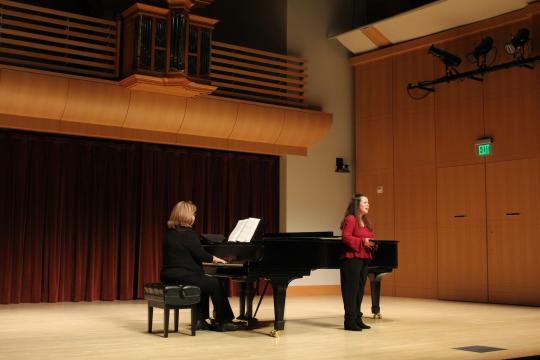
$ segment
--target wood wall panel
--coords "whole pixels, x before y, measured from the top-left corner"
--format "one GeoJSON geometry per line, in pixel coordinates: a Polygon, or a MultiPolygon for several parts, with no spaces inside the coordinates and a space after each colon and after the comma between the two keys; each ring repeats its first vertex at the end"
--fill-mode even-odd
{"type": "Polygon", "coordinates": [[[40,118],[60,120],[65,109],[69,87],[67,79],[43,74],[37,74],[33,72],[25,72],[2,68],[0,71],[0,113],[5,114],[19,116],[40,118]]]}
{"type": "MultiPolygon", "coordinates": [[[[537,116],[540,109],[538,103],[540,86],[535,81],[540,71],[537,65],[534,70],[523,67],[508,69],[486,74],[484,81],[484,95],[485,127],[486,135],[494,136],[493,155],[485,160],[490,162],[527,158],[537,156],[540,150],[540,123],[537,116]]],[[[502,50],[504,45],[519,28],[526,27],[531,29],[532,20],[516,23],[506,27],[491,30],[490,34],[495,40],[495,45],[500,49],[498,62],[507,62],[512,61],[512,57],[502,50]]],[[[533,38],[532,41],[539,40],[533,38]]]]}
{"type": "Polygon", "coordinates": [[[74,79],[69,79],[69,91],[67,95],[67,100],[64,112],[61,119],[65,121],[94,124],[99,125],[108,125],[120,127],[124,124],[130,103],[131,92],[118,86],[113,83],[109,83],[86,81],[82,81],[74,79]]]}
{"type": "Polygon", "coordinates": [[[127,90],[114,81],[84,78],[80,76],[17,68],[0,64],[0,126],[8,128],[137,141],[278,155],[307,155],[307,147],[320,140],[330,128],[332,123],[332,114],[313,110],[295,109],[279,106],[211,96],[201,96],[187,100],[186,97],[127,90]]]}
{"type": "MultiPolygon", "coordinates": [[[[414,101],[406,92],[406,84],[436,79],[444,75],[445,69],[441,61],[427,53],[431,43],[462,58],[460,72],[476,69],[477,65],[467,62],[466,55],[486,36],[492,36],[499,51],[496,60],[491,52],[488,57],[488,65],[512,61],[511,57],[504,53],[504,45],[519,28],[529,27],[533,43],[538,42],[540,18],[537,6],[531,5],[524,10],[430,36],[432,40],[418,39],[359,56],[351,61],[356,70],[357,110],[357,189],[372,188],[382,174],[394,172],[394,214],[383,213],[383,221],[394,219],[394,237],[400,241],[400,267],[395,273],[394,283],[397,296],[435,297],[439,288],[441,298],[480,301],[487,299],[494,302],[538,304],[538,280],[533,279],[539,272],[539,247],[532,239],[538,239],[539,221],[522,216],[507,216],[495,221],[488,214],[502,213],[502,209],[488,208],[494,201],[509,207],[514,200],[529,213],[538,215],[538,190],[538,159],[540,155],[540,122],[537,117],[540,112],[540,65],[531,70],[524,68],[503,69],[485,74],[483,83],[469,79],[435,85],[436,92],[414,101]],[[493,155],[486,158],[476,158],[474,143],[481,136],[494,136],[493,155]],[[383,108],[388,99],[379,99],[388,86],[392,87],[392,109],[383,108]],[[460,210],[476,215],[464,218],[454,218],[449,215],[460,210]],[[393,157],[383,152],[391,139],[393,146],[393,157]],[[453,251],[466,255],[451,259],[445,255],[453,251]],[[376,134],[377,145],[369,134],[376,134]],[[392,62],[392,70],[388,71],[389,58],[392,62]],[[522,165],[523,160],[537,165],[522,165]],[[517,191],[518,181],[525,184],[517,191]],[[377,159],[370,163],[363,158],[377,159]],[[393,168],[387,169],[391,159],[393,168]],[[386,124],[390,117],[393,125],[386,124]]],[[[533,46],[532,53],[538,55],[538,46],[533,46]]],[[[424,95],[423,90],[413,95],[424,95]]]]}
{"type": "Polygon", "coordinates": [[[369,198],[370,204],[370,220],[375,228],[376,238],[383,239],[394,239],[394,195],[393,172],[388,170],[388,172],[368,173],[357,173],[356,191],[365,195],[369,198]],[[382,193],[377,193],[377,187],[382,187],[382,193]]]}
{"type": "Polygon", "coordinates": [[[265,143],[274,144],[277,140],[285,120],[285,110],[278,108],[272,108],[248,104],[241,104],[239,108],[237,120],[229,139],[249,141],[259,141],[265,143]],[[281,126],[277,126],[274,124],[281,124],[281,126]]]}
{"type": "Polygon", "coordinates": [[[421,166],[425,166],[435,164],[435,127],[433,115],[433,109],[430,105],[429,107],[423,107],[408,111],[403,109],[394,113],[394,167],[397,168],[421,166]]]}
{"type": "Polygon", "coordinates": [[[330,114],[325,113],[288,110],[290,111],[285,112],[285,119],[280,133],[275,143],[278,145],[286,144],[292,146],[306,146],[311,145],[318,139],[320,139],[321,135],[328,131],[332,123],[332,118],[330,114]]]}
{"type": "Polygon", "coordinates": [[[510,69],[506,69],[490,73],[485,75],[483,85],[485,99],[503,99],[509,97],[526,95],[532,91],[535,87],[535,74],[538,70],[534,69],[534,70],[523,67],[515,67],[510,69]]]}
{"type": "Polygon", "coordinates": [[[376,62],[369,63],[361,67],[357,67],[355,72],[356,80],[356,104],[357,102],[356,112],[358,118],[371,117],[388,117],[392,115],[393,90],[392,59],[389,58],[376,62]]]}
{"type": "Polygon", "coordinates": [[[191,98],[187,100],[187,105],[186,112],[179,131],[180,135],[192,135],[199,136],[203,134],[208,137],[215,137],[225,142],[232,131],[237,117],[238,109],[238,104],[220,100],[199,97],[197,98],[191,98]]]}
{"type": "MultiPolygon", "coordinates": [[[[486,97],[484,103],[486,135],[493,136],[494,140],[493,147],[493,155],[485,159],[488,162],[492,162],[524,158],[537,156],[540,148],[540,123],[538,120],[538,113],[539,109],[538,100],[538,92],[529,86],[529,93],[522,92],[507,96],[501,95],[498,96],[486,97]]],[[[504,79],[510,79],[511,76],[501,78],[501,87],[504,79]]],[[[516,73],[508,71],[508,75],[516,73]]]]}
{"type": "MultiPolygon", "coordinates": [[[[370,213],[369,218],[374,228],[376,239],[389,240],[395,239],[394,222],[394,207],[393,170],[384,172],[364,173],[357,173],[356,182],[356,191],[366,195],[369,199],[370,205],[370,213]],[[382,186],[382,193],[377,192],[378,186],[382,186]]],[[[382,282],[381,295],[395,296],[395,272],[385,276],[382,282]]],[[[366,294],[370,293],[369,287],[366,287],[366,294]]]]}
{"type": "Polygon", "coordinates": [[[132,91],[128,111],[123,126],[129,128],[149,130],[154,130],[172,133],[178,133],[181,124],[184,118],[188,99],[164,94],[136,91],[132,91]]]}
{"type": "Polygon", "coordinates": [[[434,239],[435,237],[435,226],[422,226],[424,227],[404,229],[396,227],[396,239],[399,239],[399,268],[395,270],[395,292],[396,296],[404,297],[437,298],[437,267],[436,262],[437,252],[434,239]]]}
{"type": "Polygon", "coordinates": [[[395,188],[395,237],[399,242],[399,268],[396,272],[396,296],[402,296],[435,298],[437,294],[437,267],[436,218],[436,175],[434,166],[396,169],[394,178],[395,188]]]}
{"type": "Polygon", "coordinates": [[[387,171],[393,171],[393,120],[391,116],[383,117],[362,118],[357,122],[356,131],[356,169],[360,172],[387,171]]]}
{"type": "Polygon", "coordinates": [[[487,164],[486,173],[488,245],[488,278],[489,298],[490,302],[535,305],[540,305],[540,293],[539,278],[540,270],[539,213],[540,209],[539,200],[539,168],[537,158],[487,164]]]}
{"type": "Polygon", "coordinates": [[[435,93],[435,112],[436,142],[436,158],[438,166],[447,166],[483,163],[484,159],[476,156],[475,143],[477,139],[484,136],[484,126],[482,84],[474,81],[465,81],[439,85],[435,93]]]}
{"type": "Polygon", "coordinates": [[[485,168],[484,164],[466,166],[439,168],[437,175],[437,203],[438,295],[440,299],[475,301],[488,301],[487,284],[486,229],[485,168]]]}
{"type": "MultiPolygon", "coordinates": [[[[433,96],[428,96],[421,100],[416,100],[410,97],[407,91],[407,84],[434,78],[434,64],[432,56],[428,55],[428,47],[401,54],[393,57],[393,104],[394,115],[404,110],[420,112],[428,108],[432,108],[433,104],[433,96]]],[[[413,94],[418,95],[418,93],[413,94]]]]}

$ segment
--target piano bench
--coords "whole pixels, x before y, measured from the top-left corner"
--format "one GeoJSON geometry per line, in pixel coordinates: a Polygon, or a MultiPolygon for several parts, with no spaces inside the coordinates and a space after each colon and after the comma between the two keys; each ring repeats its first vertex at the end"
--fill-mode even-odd
{"type": "Polygon", "coordinates": [[[191,336],[195,336],[197,319],[197,305],[200,301],[201,297],[201,292],[200,287],[188,285],[167,285],[159,283],[149,283],[144,286],[144,299],[148,301],[148,332],[152,333],[153,309],[155,307],[164,309],[164,337],[168,338],[169,322],[169,310],[174,309],[174,331],[178,332],[179,309],[191,309],[191,336]]]}

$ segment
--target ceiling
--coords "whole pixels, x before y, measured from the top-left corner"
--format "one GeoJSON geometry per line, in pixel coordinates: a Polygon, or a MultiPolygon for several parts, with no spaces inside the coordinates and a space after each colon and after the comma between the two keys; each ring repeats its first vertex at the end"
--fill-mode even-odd
{"type": "Polygon", "coordinates": [[[523,8],[536,0],[439,0],[421,7],[360,27],[332,37],[332,39],[336,39],[351,52],[355,55],[402,42],[414,39],[497,16],[523,8]]]}

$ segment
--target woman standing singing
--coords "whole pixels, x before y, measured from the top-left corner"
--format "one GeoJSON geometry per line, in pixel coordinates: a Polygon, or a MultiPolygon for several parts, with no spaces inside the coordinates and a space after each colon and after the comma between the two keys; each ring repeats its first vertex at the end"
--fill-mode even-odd
{"type": "Polygon", "coordinates": [[[345,213],[341,226],[342,234],[342,241],[344,245],[341,257],[340,277],[341,279],[341,289],[345,312],[344,325],[345,330],[358,331],[371,328],[362,321],[361,305],[363,297],[369,262],[372,256],[371,253],[372,247],[370,240],[374,238],[373,230],[369,222],[367,215],[369,211],[369,202],[367,197],[361,194],[356,194],[350,202],[345,213]]]}

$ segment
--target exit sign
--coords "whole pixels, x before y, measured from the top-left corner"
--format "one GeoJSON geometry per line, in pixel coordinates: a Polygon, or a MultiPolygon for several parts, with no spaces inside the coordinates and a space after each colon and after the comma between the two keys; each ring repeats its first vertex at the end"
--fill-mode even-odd
{"type": "Polygon", "coordinates": [[[492,141],[491,137],[486,139],[479,139],[475,145],[476,145],[476,152],[477,156],[488,156],[492,154],[492,141]]]}

